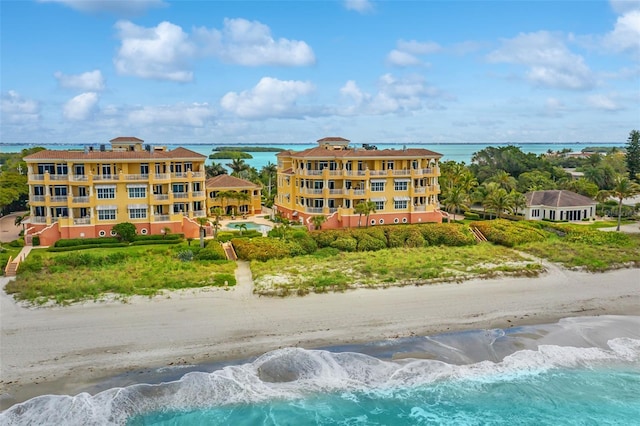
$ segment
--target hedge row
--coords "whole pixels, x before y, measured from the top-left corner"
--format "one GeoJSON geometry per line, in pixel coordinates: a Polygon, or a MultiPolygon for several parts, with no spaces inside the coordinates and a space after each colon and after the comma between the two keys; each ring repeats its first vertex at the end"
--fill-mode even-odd
{"type": "Polygon", "coordinates": [[[91,244],[71,246],[55,247],[55,246],[47,248],[47,251],[52,252],[60,252],[69,251],[82,250],[96,248],[103,248],[122,247],[126,247],[130,244],[126,243],[115,242],[117,243],[97,244],[91,244]]]}
{"type": "Polygon", "coordinates": [[[254,238],[261,237],[262,233],[256,230],[245,230],[240,235],[240,231],[224,231],[218,232],[216,239],[220,242],[227,242],[233,239],[238,238],[254,238]]]}
{"type": "Polygon", "coordinates": [[[115,237],[102,237],[100,238],[85,238],[65,239],[61,239],[55,242],[54,247],[69,247],[83,245],[99,245],[115,243],[120,243],[119,239],[115,237]]]}
{"type": "Polygon", "coordinates": [[[518,245],[531,242],[542,241],[548,238],[549,234],[542,229],[540,224],[534,224],[530,222],[516,222],[503,219],[498,219],[490,221],[471,222],[470,226],[478,228],[487,239],[490,242],[508,247],[514,247],[518,245]]]}
{"type": "Polygon", "coordinates": [[[184,234],[180,233],[167,233],[169,234],[140,235],[136,235],[134,241],[143,241],[154,240],[152,241],[161,240],[180,240],[184,239],[184,234]]]}
{"type": "Polygon", "coordinates": [[[387,248],[406,247],[411,248],[442,245],[451,246],[461,246],[474,244],[475,240],[468,228],[461,224],[444,224],[428,223],[430,224],[410,225],[378,226],[374,227],[337,230],[315,231],[311,234],[317,243],[319,247],[332,247],[344,251],[374,251],[387,248]]]}
{"type": "Polygon", "coordinates": [[[276,239],[272,238],[242,239],[238,238],[231,240],[239,259],[265,261],[270,259],[274,259],[297,256],[305,254],[310,254],[316,251],[318,246],[313,238],[305,231],[298,231],[293,234],[290,240],[276,239]]]}
{"type": "Polygon", "coordinates": [[[214,240],[209,240],[204,248],[200,249],[197,253],[194,258],[198,260],[226,260],[226,255],[220,243],[214,240]]]}
{"type": "Polygon", "coordinates": [[[184,241],[185,240],[180,239],[172,238],[174,239],[170,239],[162,240],[164,239],[142,240],[135,240],[130,244],[135,246],[142,245],[152,245],[167,244],[171,245],[174,244],[178,244],[184,241]]]}

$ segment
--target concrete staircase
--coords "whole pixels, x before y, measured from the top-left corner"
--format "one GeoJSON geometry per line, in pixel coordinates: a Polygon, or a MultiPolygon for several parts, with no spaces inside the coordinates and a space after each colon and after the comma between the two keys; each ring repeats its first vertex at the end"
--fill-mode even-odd
{"type": "Polygon", "coordinates": [[[18,271],[19,265],[27,256],[33,248],[32,246],[24,246],[19,253],[14,260],[14,258],[10,257],[8,262],[5,268],[5,276],[7,277],[16,276],[18,271]]]}

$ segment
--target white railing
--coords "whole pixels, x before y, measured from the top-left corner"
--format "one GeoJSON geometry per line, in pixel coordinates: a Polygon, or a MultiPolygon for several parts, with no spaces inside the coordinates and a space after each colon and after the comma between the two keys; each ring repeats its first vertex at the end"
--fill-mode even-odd
{"type": "Polygon", "coordinates": [[[424,205],[417,205],[419,206],[414,206],[413,211],[418,212],[425,212],[426,210],[426,206],[424,205]]]}
{"type": "Polygon", "coordinates": [[[187,198],[189,197],[189,193],[185,192],[174,192],[173,195],[175,199],[182,199],[187,198]]]}
{"type": "Polygon", "coordinates": [[[126,174],[128,175],[124,175],[124,179],[127,180],[147,180],[149,179],[149,175],[147,174],[126,174]]]}
{"type": "Polygon", "coordinates": [[[44,202],[46,198],[44,195],[35,195],[31,197],[31,200],[34,202],[44,202]]]}
{"type": "Polygon", "coordinates": [[[334,195],[342,195],[343,193],[343,189],[329,189],[329,194],[334,195]]]}
{"type": "Polygon", "coordinates": [[[44,216],[33,216],[30,218],[30,222],[33,223],[46,223],[46,217],[44,216]]]}
{"type": "Polygon", "coordinates": [[[411,171],[407,169],[402,169],[404,170],[393,170],[393,175],[396,176],[409,176],[411,173],[411,171]]]}
{"type": "Polygon", "coordinates": [[[68,175],[66,174],[53,174],[49,176],[51,180],[58,180],[56,181],[68,180],[68,175]]]}
{"type": "Polygon", "coordinates": [[[334,213],[339,209],[337,208],[329,208],[329,212],[330,214],[334,213]]]}
{"type": "Polygon", "coordinates": [[[168,215],[153,215],[154,221],[158,222],[161,221],[168,221],[170,220],[170,216],[168,215]]]}
{"type": "Polygon", "coordinates": [[[322,175],[323,171],[321,170],[309,170],[305,169],[304,171],[303,169],[303,174],[308,175],[315,175],[317,176],[322,175]]]}
{"type": "Polygon", "coordinates": [[[164,201],[169,199],[169,195],[167,194],[154,194],[153,196],[154,200],[159,201],[164,201]]]}
{"type": "Polygon", "coordinates": [[[330,170],[329,173],[330,176],[341,176],[343,174],[343,170],[330,170]]]}
{"type": "Polygon", "coordinates": [[[77,196],[72,198],[72,202],[75,203],[88,203],[89,201],[89,197],[87,196],[77,196]]]}
{"type": "Polygon", "coordinates": [[[205,196],[205,192],[203,191],[193,191],[192,194],[193,197],[203,197],[205,196]]]}
{"type": "Polygon", "coordinates": [[[366,190],[362,189],[354,189],[353,192],[354,195],[365,195],[366,190]]]}
{"type": "Polygon", "coordinates": [[[195,210],[197,211],[193,211],[194,218],[195,217],[206,217],[206,214],[204,210],[195,210]]]}
{"type": "Polygon", "coordinates": [[[50,200],[52,202],[67,202],[68,198],[68,196],[52,196],[50,200]]]}
{"type": "Polygon", "coordinates": [[[100,175],[94,175],[93,177],[94,181],[102,181],[113,180],[117,180],[119,179],[118,175],[109,175],[104,174],[100,175]]]}
{"type": "Polygon", "coordinates": [[[44,180],[44,174],[30,174],[29,177],[30,180],[44,180]]]}
{"type": "Polygon", "coordinates": [[[373,176],[382,176],[387,175],[388,172],[385,170],[370,170],[370,175],[373,176]]]}
{"type": "Polygon", "coordinates": [[[201,178],[205,176],[205,173],[203,172],[192,172],[192,176],[195,178],[201,178]]]}
{"type": "Polygon", "coordinates": [[[85,217],[87,218],[74,218],[73,222],[74,222],[75,225],[91,224],[91,218],[89,217],[85,217]]]}
{"type": "Polygon", "coordinates": [[[188,172],[174,172],[172,175],[173,177],[178,178],[186,178],[188,176],[188,172]]]}
{"type": "Polygon", "coordinates": [[[306,213],[316,214],[323,213],[324,209],[322,208],[306,207],[305,210],[306,213]]]}
{"type": "Polygon", "coordinates": [[[154,179],[159,180],[166,180],[170,179],[170,174],[164,173],[162,174],[154,174],[154,179]]]}
{"type": "Polygon", "coordinates": [[[323,191],[322,189],[318,189],[304,188],[302,192],[305,194],[314,195],[320,195],[324,192],[323,191]]]}
{"type": "Polygon", "coordinates": [[[88,176],[86,175],[69,175],[70,182],[71,181],[88,181],[88,176]]]}
{"type": "Polygon", "coordinates": [[[413,192],[417,194],[422,194],[426,192],[426,188],[424,187],[415,187],[417,188],[413,188],[413,192]]]}

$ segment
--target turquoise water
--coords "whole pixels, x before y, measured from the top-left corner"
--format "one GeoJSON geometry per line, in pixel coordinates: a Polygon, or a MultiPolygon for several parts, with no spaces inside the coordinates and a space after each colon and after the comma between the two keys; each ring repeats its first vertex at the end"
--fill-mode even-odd
{"type": "Polygon", "coordinates": [[[225,225],[227,229],[235,230],[239,229],[236,227],[242,224],[244,224],[245,225],[247,230],[256,230],[261,231],[263,230],[268,231],[272,228],[270,226],[249,221],[240,221],[238,222],[230,222],[225,225]]]}
{"type": "MultiPolygon", "coordinates": [[[[489,146],[504,146],[509,144],[481,143],[460,143],[456,144],[442,143],[417,143],[405,145],[410,148],[425,148],[443,154],[443,161],[450,160],[469,164],[474,153],[479,151],[489,146]]],[[[612,143],[592,143],[518,143],[514,145],[519,147],[525,153],[541,154],[546,152],[550,149],[556,151],[566,148],[578,153],[584,148],[597,146],[624,147],[626,142],[612,143]]],[[[253,159],[245,161],[249,164],[259,170],[269,162],[276,164],[276,152],[252,152],[253,159]]],[[[245,144],[253,146],[270,146],[284,149],[299,150],[316,147],[316,143],[310,144],[245,144]]],[[[207,156],[212,153],[212,149],[218,145],[210,144],[193,144],[183,146],[194,151],[207,156]]],[[[27,147],[23,145],[0,145],[0,152],[17,152],[27,147]]],[[[37,146],[43,146],[49,149],[84,149],[79,145],[33,145],[37,146]]],[[[406,144],[383,143],[377,143],[378,149],[400,149],[406,144]]],[[[231,161],[230,160],[215,160],[223,165],[231,161]]],[[[353,140],[352,145],[357,147],[362,146],[353,140]]],[[[207,160],[207,164],[211,164],[214,160],[207,160]]],[[[176,147],[168,145],[171,150],[176,147]]]]}
{"type": "Polygon", "coordinates": [[[195,366],[180,378],[166,381],[166,368],[159,369],[155,382],[123,387],[113,387],[94,394],[84,393],[74,396],[44,395],[14,406],[0,414],[0,425],[43,424],[72,425],[450,425],[640,425],[640,317],[624,316],[563,318],[559,323],[504,329],[482,330],[389,340],[315,350],[286,348],[266,353],[256,359],[213,368],[195,366]]]}

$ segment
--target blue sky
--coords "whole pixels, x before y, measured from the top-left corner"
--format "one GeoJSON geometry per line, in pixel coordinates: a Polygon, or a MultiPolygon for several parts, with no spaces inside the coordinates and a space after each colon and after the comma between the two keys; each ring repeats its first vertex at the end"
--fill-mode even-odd
{"type": "Polygon", "coordinates": [[[226,1],[1,0],[1,113],[0,142],[7,144],[34,143],[103,143],[116,136],[136,136],[152,143],[309,143],[326,136],[344,136],[355,143],[384,142],[625,142],[630,130],[640,128],[640,1],[365,1],[226,1]]]}

